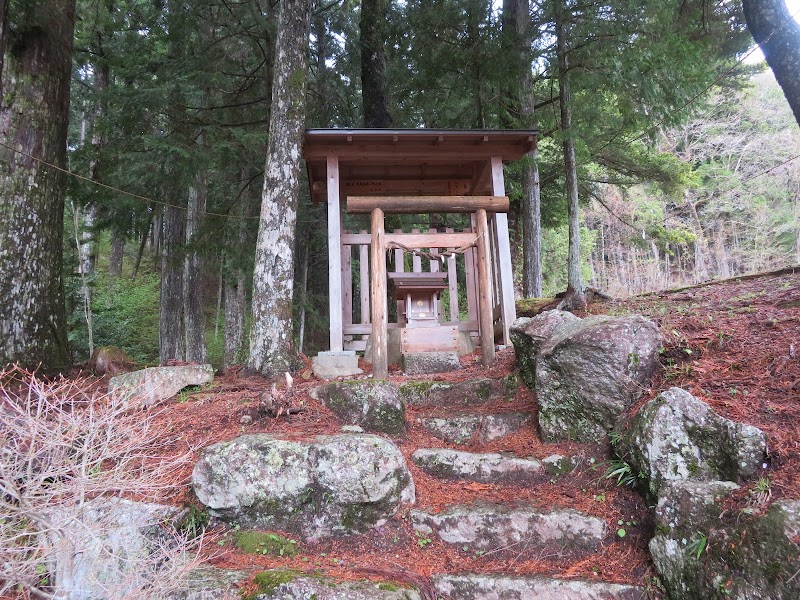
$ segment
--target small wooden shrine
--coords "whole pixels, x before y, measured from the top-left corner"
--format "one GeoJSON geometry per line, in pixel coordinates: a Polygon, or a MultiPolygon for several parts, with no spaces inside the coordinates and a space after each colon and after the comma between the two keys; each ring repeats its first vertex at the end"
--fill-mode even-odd
{"type": "Polygon", "coordinates": [[[371,336],[373,371],[375,378],[387,377],[387,331],[400,328],[402,351],[414,352],[454,350],[460,335],[473,336],[480,346],[484,366],[494,362],[495,343],[510,344],[508,329],[516,317],[503,168],[503,162],[518,160],[536,147],[536,130],[337,129],[310,129],[305,132],[304,151],[313,201],[327,202],[329,268],[330,350],[365,350],[365,336],[371,336]],[[469,213],[469,225],[460,229],[441,227],[423,231],[385,231],[384,214],[432,214],[437,213],[469,213]],[[342,229],[342,206],[351,214],[370,214],[370,229],[351,232],[342,229]],[[397,303],[397,318],[389,322],[389,285],[391,281],[392,301],[397,303]]]}

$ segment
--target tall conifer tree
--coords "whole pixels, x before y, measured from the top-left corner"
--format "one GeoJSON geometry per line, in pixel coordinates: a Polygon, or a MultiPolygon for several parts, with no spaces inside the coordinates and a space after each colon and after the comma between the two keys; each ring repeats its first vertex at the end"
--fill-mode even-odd
{"type": "Polygon", "coordinates": [[[15,4],[13,13],[3,20],[0,36],[5,45],[0,112],[0,280],[0,362],[17,361],[32,366],[42,363],[46,367],[64,366],[68,358],[62,270],[62,247],[65,180],[63,173],[45,163],[62,168],[66,167],[66,147],[75,6],[75,0],[31,0],[15,4]]]}

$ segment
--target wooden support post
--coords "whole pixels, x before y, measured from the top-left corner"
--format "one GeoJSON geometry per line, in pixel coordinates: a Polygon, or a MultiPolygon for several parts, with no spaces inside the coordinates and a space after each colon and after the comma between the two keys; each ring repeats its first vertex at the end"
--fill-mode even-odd
{"type": "Polygon", "coordinates": [[[372,211],[371,218],[371,245],[370,249],[372,273],[371,280],[372,354],[373,379],[386,379],[388,375],[387,330],[387,283],[384,220],[384,215],[382,210],[378,208],[372,211]]]}
{"type": "Polygon", "coordinates": [[[479,209],[476,214],[478,240],[477,247],[479,291],[479,313],[482,362],[484,368],[494,364],[495,354],[493,323],[491,272],[490,271],[491,249],[489,243],[487,212],[483,209],[479,209]]]}
{"type": "MultiPolygon", "coordinates": [[[[359,246],[359,272],[360,282],[359,286],[360,290],[360,320],[362,324],[368,324],[370,320],[369,283],[369,247],[363,244],[359,246]]],[[[367,231],[362,230],[361,234],[367,234],[367,231]]]]}
{"type": "MultiPolygon", "coordinates": [[[[456,260],[456,256],[449,256],[447,260],[447,264],[449,291],[450,319],[452,321],[459,321],[458,295],[458,286],[456,260]]],[[[454,232],[453,228],[447,228],[446,232],[450,233],[454,232]]],[[[448,248],[448,250],[452,250],[455,248],[448,248]]]]}
{"type": "MultiPolygon", "coordinates": [[[[467,298],[468,320],[480,323],[478,316],[477,272],[477,259],[476,261],[477,252],[475,248],[471,247],[466,251],[465,256],[466,291],[467,298]]],[[[472,226],[471,231],[476,231],[475,220],[475,216],[471,215],[472,226]]]]}
{"type": "MultiPolygon", "coordinates": [[[[405,272],[404,251],[399,248],[394,249],[395,265],[395,272],[405,272]]],[[[405,311],[405,306],[406,304],[404,300],[396,300],[397,316],[397,322],[400,324],[406,324],[405,311]]],[[[399,234],[403,233],[403,229],[395,229],[394,233],[399,234]]]]}
{"type": "Polygon", "coordinates": [[[327,160],[327,196],[328,238],[329,268],[329,308],[330,330],[330,351],[343,351],[342,297],[341,260],[341,234],[340,211],[339,182],[339,164],[337,155],[328,155],[327,160]]]}
{"type": "MultiPolygon", "coordinates": [[[[494,219],[495,231],[499,261],[500,296],[501,313],[503,324],[503,336],[505,345],[510,345],[509,328],[516,319],[515,299],[507,215],[503,212],[497,212],[494,219]]],[[[493,156],[491,160],[492,170],[492,193],[496,195],[505,195],[505,189],[502,159],[498,156],[493,156]]]]}
{"type": "MultiPolygon", "coordinates": [[[[416,273],[422,272],[421,264],[421,257],[417,254],[412,254],[412,271],[416,273]]],[[[420,230],[416,229],[412,229],[412,234],[418,234],[420,230]]]]}
{"type": "MultiPolygon", "coordinates": [[[[439,272],[440,261],[437,257],[436,259],[430,259],[430,272],[439,272]]],[[[438,256],[439,252],[439,248],[431,247],[429,249],[429,253],[434,256],[438,256]]],[[[436,234],[437,230],[434,228],[429,229],[429,233],[436,234]]]]}
{"type": "MultiPolygon", "coordinates": [[[[352,245],[342,245],[342,308],[343,326],[349,325],[353,324],[353,289],[352,266],[352,245]]],[[[352,340],[352,336],[344,336],[345,342],[352,340]]],[[[345,229],[344,233],[348,233],[345,229]]]]}

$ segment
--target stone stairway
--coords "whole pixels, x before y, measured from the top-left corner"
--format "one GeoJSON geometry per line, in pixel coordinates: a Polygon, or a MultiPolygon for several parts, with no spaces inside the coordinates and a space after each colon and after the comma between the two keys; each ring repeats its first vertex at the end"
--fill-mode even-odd
{"type": "MultiPolygon", "coordinates": [[[[357,600],[363,597],[433,600],[489,600],[505,598],[560,600],[632,600],[646,597],[644,589],[586,577],[586,568],[577,571],[584,577],[566,576],[572,567],[590,559],[616,540],[615,524],[570,504],[570,497],[537,496],[536,490],[549,486],[568,488],[562,481],[573,479],[584,481],[592,450],[571,444],[576,451],[556,453],[536,439],[535,407],[527,388],[520,387],[514,374],[496,379],[476,378],[453,382],[428,380],[336,382],[317,387],[310,395],[332,410],[351,430],[365,428],[368,433],[354,435],[374,443],[389,435],[406,458],[417,487],[417,501],[393,520],[396,533],[408,528],[411,544],[422,558],[431,544],[446,559],[425,567],[425,584],[393,590],[390,583],[367,591],[331,579],[315,597],[342,600],[357,600]],[[403,431],[397,428],[397,410],[405,410],[403,431]],[[584,474],[577,474],[576,465],[582,465],[584,474]],[[518,565],[512,570],[503,565],[518,565]]],[[[283,583],[272,592],[259,595],[259,600],[309,597],[299,581],[283,583]]],[[[325,478],[340,478],[341,472],[337,466],[325,478]]],[[[582,490],[581,499],[591,498],[592,490],[582,490]]],[[[331,492],[313,495],[324,502],[331,492]]],[[[327,438],[313,443],[329,444],[327,438]]],[[[258,444],[276,444],[265,439],[258,444]]],[[[320,454],[313,448],[310,457],[320,454]]]]}
{"type": "MultiPolygon", "coordinates": [[[[545,553],[576,561],[592,555],[603,545],[612,542],[616,534],[605,520],[572,508],[555,506],[543,507],[520,498],[520,491],[550,482],[572,473],[574,467],[584,461],[585,457],[550,453],[540,457],[520,456],[507,452],[486,452],[485,446],[492,443],[496,446],[515,433],[536,428],[532,410],[520,410],[515,398],[518,388],[516,378],[512,375],[501,379],[474,379],[456,383],[413,382],[399,386],[409,408],[407,423],[410,431],[420,430],[444,442],[441,446],[419,447],[410,454],[411,463],[428,476],[449,486],[472,482],[503,490],[504,501],[477,498],[468,502],[451,504],[439,511],[416,507],[409,514],[413,529],[424,539],[433,539],[471,556],[514,561],[539,558],[545,553]]],[[[433,574],[432,583],[438,594],[456,600],[486,600],[504,598],[522,598],[534,600],[632,600],[646,597],[643,588],[594,580],[565,580],[534,573],[517,576],[438,572],[433,574]]],[[[417,504],[426,503],[423,496],[417,504]]]]}

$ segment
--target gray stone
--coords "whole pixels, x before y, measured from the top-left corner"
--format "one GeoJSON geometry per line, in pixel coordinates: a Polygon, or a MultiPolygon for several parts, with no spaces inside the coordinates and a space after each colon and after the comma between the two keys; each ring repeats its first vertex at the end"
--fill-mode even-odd
{"type": "Polygon", "coordinates": [[[313,398],[322,402],[335,413],[338,418],[348,424],[362,427],[366,430],[396,435],[405,431],[405,403],[401,400],[398,388],[394,383],[384,381],[361,380],[330,383],[311,389],[310,394],[313,398]]]}
{"type": "Polygon", "coordinates": [[[418,449],[411,456],[412,461],[426,473],[441,478],[466,480],[489,483],[523,484],[541,480],[542,464],[534,459],[525,459],[493,453],[472,453],[438,448],[436,449],[418,449]]]}
{"type": "Polygon", "coordinates": [[[436,533],[443,542],[473,551],[486,551],[507,549],[515,554],[539,553],[542,545],[550,545],[577,550],[594,550],[601,544],[607,533],[605,520],[570,509],[545,511],[532,507],[513,507],[497,504],[481,503],[468,506],[453,506],[437,514],[432,514],[419,510],[411,510],[411,517],[414,529],[423,534],[436,533]]]}
{"type": "Polygon", "coordinates": [[[335,379],[339,377],[347,377],[360,374],[363,372],[358,366],[358,357],[355,351],[321,351],[312,360],[312,371],[314,375],[322,379],[335,379]]]}
{"type": "Polygon", "coordinates": [[[578,459],[571,457],[567,457],[558,454],[554,454],[542,459],[541,463],[550,476],[561,476],[571,472],[575,469],[580,459],[578,459]]]}
{"type": "MultiPolygon", "coordinates": [[[[800,555],[796,540],[800,532],[800,501],[785,500],[774,503],[763,516],[741,513],[727,525],[721,525],[719,518],[706,520],[719,510],[696,511],[698,506],[711,507],[703,502],[698,503],[687,521],[681,522],[668,533],[660,533],[650,541],[649,548],[658,574],[672,600],[694,600],[698,598],[729,598],[737,600],[786,600],[800,598],[800,555]],[[699,557],[701,539],[705,541],[705,548],[699,557]]],[[[660,532],[666,531],[663,527],[659,527],[660,532]]]]}
{"type": "Polygon", "coordinates": [[[482,378],[468,380],[456,383],[439,382],[424,380],[409,381],[400,386],[401,397],[410,405],[423,407],[432,406],[454,408],[490,404],[495,405],[505,402],[509,402],[514,399],[518,386],[517,378],[513,374],[498,379],[482,378]]]}
{"type": "Polygon", "coordinates": [[[178,537],[169,533],[169,525],[175,523],[180,511],[174,507],[115,498],[96,498],[82,504],[54,507],[44,516],[59,534],[42,540],[44,546],[53,546],[58,549],[52,552],[54,581],[61,585],[70,582],[69,600],[91,600],[102,597],[125,598],[149,589],[155,594],[159,590],[169,591],[180,583],[175,579],[185,563],[177,564],[176,559],[183,559],[178,545],[173,557],[170,549],[181,543],[178,537]]]}
{"type": "Polygon", "coordinates": [[[445,417],[422,417],[418,419],[419,424],[434,435],[451,443],[460,444],[467,443],[477,435],[477,441],[484,443],[501,438],[516,431],[532,422],[532,416],[526,412],[505,412],[490,414],[464,414],[445,417]]]}
{"type": "MultiPolygon", "coordinates": [[[[169,595],[169,600],[241,600],[241,593],[236,585],[246,580],[250,575],[244,571],[222,569],[214,567],[201,567],[188,572],[185,580],[180,586],[179,590],[169,595]]],[[[151,600],[160,600],[158,597],[151,600]]]]}
{"type": "Polygon", "coordinates": [[[243,435],[231,441],[213,445],[205,449],[192,474],[192,483],[196,495],[212,514],[225,521],[256,529],[283,529],[312,541],[326,537],[363,532],[382,523],[396,512],[401,503],[412,504],[415,498],[414,485],[403,456],[398,447],[380,436],[364,434],[345,434],[315,437],[308,441],[291,441],[264,434],[243,435]]]}
{"type": "Polygon", "coordinates": [[[540,347],[545,340],[549,338],[558,327],[567,322],[581,320],[570,312],[559,310],[547,310],[534,317],[520,317],[512,324],[509,330],[510,337],[514,346],[516,363],[519,369],[521,377],[529,388],[534,389],[535,383],[536,358],[540,347]]]}
{"type": "Polygon", "coordinates": [[[110,379],[108,385],[108,392],[132,402],[139,402],[145,406],[151,405],[170,398],[187,386],[207,384],[213,380],[214,372],[211,364],[176,366],[153,367],[118,375],[110,379]]]}
{"type": "Polygon", "coordinates": [[[653,500],[658,498],[660,489],[666,481],[683,480],[709,481],[713,480],[736,481],[754,474],[761,468],[766,450],[765,436],[758,428],[730,421],[718,415],[706,404],[680,388],[671,388],[643,406],[628,422],[616,447],[616,452],[645,478],[649,497],[653,500]]]}
{"type": "MultiPolygon", "coordinates": [[[[401,347],[401,329],[387,329],[387,361],[389,365],[400,365],[402,356],[401,347]]],[[[458,356],[462,356],[473,353],[475,349],[475,344],[469,332],[458,332],[458,356]]],[[[367,336],[366,348],[364,354],[365,361],[372,364],[372,351],[371,336],[367,336]]]]}
{"type": "Polygon", "coordinates": [[[658,351],[661,345],[661,338],[656,324],[640,316],[620,317],[595,316],[563,323],[541,345],[536,362],[536,383],[539,406],[539,422],[542,439],[549,442],[568,440],[598,443],[602,442],[622,414],[642,393],[658,362],[658,351]]]}
{"type": "Polygon", "coordinates": [[[457,352],[417,352],[415,353],[403,353],[401,359],[401,367],[404,373],[408,375],[419,375],[455,371],[460,369],[460,362],[457,352]]]}
{"type": "Polygon", "coordinates": [[[722,512],[720,502],[723,498],[739,488],[736,483],[724,481],[693,482],[689,481],[675,481],[665,483],[661,490],[661,495],[655,508],[656,524],[660,532],[674,534],[680,537],[688,534],[692,534],[698,529],[708,530],[716,525],[722,512]]]}
{"type": "Polygon", "coordinates": [[[337,582],[331,579],[323,577],[309,577],[287,571],[270,571],[266,574],[277,573],[274,584],[270,584],[271,590],[257,595],[257,600],[407,600],[421,600],[421,595],[416,589],[408,588],[389,582],[382,583],[366,582],[337,582]]]}
{"type": "Polygon", "coordinates": [[[442,574],[433,576],[432,580],[436,591],[458,600],[644,600],[649,597],[642,587],[595,581],[557,579],[540,576],[514,577],[501,575],[464,574],[458,575],[442,574]]]}

